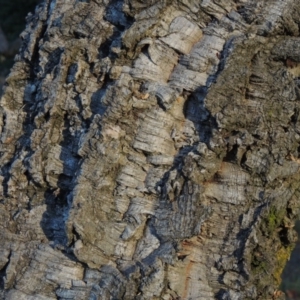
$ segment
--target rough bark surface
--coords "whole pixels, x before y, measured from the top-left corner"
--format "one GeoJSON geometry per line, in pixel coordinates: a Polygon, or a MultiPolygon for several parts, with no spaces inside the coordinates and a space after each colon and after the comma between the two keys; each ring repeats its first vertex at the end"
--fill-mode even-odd
{"type": "Polygon", "coordinates": [[[295,240],[293,225],[299,209],[300,151],[300,40],[299,35],[300,13],[299,1],[293,0],[175,0],[171,1],[105,0],[47,0],[28,19],[28,25],[22,35],[23,45],[8,79],[1,102],[1,131],[0,274],[3,299],[207,299],[269,299],[283,297],[277,290],[281,273],[295,240]]]}

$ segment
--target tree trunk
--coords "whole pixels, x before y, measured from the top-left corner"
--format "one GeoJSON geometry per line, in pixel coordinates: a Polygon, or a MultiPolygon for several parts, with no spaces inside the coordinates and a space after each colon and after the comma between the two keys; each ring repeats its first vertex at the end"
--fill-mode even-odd
{"type": "Polygon", "coordinates": [[[1,28],[0,26],[0,55],[6,54],[8,50],[9,46],[8,42],[4,33],[1,28]]]}
{"type": "Polygon", "coordinates": [[[281,273],[292,249],[296,236],[292,227],[299,211],[300,124],[298,119],[300,108],[300,40],[299,36],[300,8],[297,0],[153,0],[149,1],[135,0],[48,0],[36,9],[35,15],[28,16],[28,25],[22,36],[23,44],[7,82],[1,102],[1,143],[0,266],[3,299],[193,299],[273,299],[285,297],[278,290],[281,273]]]}

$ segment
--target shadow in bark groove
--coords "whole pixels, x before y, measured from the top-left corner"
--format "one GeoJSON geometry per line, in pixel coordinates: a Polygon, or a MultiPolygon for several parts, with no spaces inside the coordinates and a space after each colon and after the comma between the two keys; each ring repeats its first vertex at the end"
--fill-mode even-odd
{"type": "MultiPolygon", "coordinates": [[[[22,130],[24,133],[20,136],[16,142],[16,148],[15,152],[19,154],[23,149],[29,153],[24,157],[24,162],[32,153],[30,147],[30,137],[32,133],[36,128],[34,124],[34,117],[38,113],[34,114],[34,107],[37,108],[36,103],[37,98],[36,97],[37,94],[36,89],[32,89],[32,87],[35,87],[36,82],[35,77],[38,71],[39,54],[38,51],[38,40],[42,39],[46,31],[46,23],[44,22],[37,36],[37,40],[34,46],[32,53],[31,61],[29,63],[27,59],[23,59],[28,62],[29,68],[29,78],[24,91],[23,100],[24,106],[19,110],[23,110],[26,114],[25,120],[22,126],[22,130]]],[[[4,178],[2,184],[4,197],[9,197],[8,192],[8,183],[10,179],[10,170],[13,164],[19,156],[13,156],[1,169],[1,174],[4,178]]],[[[49,10],[49,5],[44,3],[37,6],[35,14],[32,18],[33,28],[38,21],[37,16],[43,9],[49,10]]],[[[20,48],[20,53],[24,53],[26,51],[27,43],[30,42],[25,39],[30,36],[27,35],[20,48]]],[[[29,181],[31,179],[29,173],[25,171],[24,175],[25,174],[29,181]]],[[[4,114],[3,119],[4,127],[6,123],[6,117],[4,114]]],[[[30,202],[28,206],[30,208],[30,202]]]]}
{"type": "Polygon", "coordinates": [[[70,126],[67,114],[64,118],[63,140],[60,144],[61,148],[61,152],[59,158],[63,165],[62,173],[57,176],[57,189],[49,188],[45,193],[45,199],[47,206],[47,210],[44,214],[41,222],[41,226],[43,229],[45,234],[49,240],[54,242],[54,244],[59,244],[64,246],[68,246],[68,239],[66,231],[66,222],[68,218],[68,214],[72,204],[72,191],[74,187],[74,182],[76,175],[76,171],[80,163],[80,158],[77,153],[80,135],[80,132],[75,132],[74,137],[69,131],[70,126]]]}
{"type": "MultiPolygon", "coordinates": [[[[71,133],[70,128],[71,115],[66,112],[64,116],[62,136],[62,140],[59,144],[61,148],[59,159],[62,163],[63,167],[61,173],[57,177],[57,188],[49,187],[45,192],[44,197],[47,205],[47,209],[42,218],[41,225],[46,236],[55,245],[62,245],[66,251],[70,252],[73,245],[77,238],[77,232],[71,232],[73,236],[72,240],[67,236],[66,227],[71,209],[73,204],[73,190],[76,185],[76,172],[80,170],[80,166],[83,160],[78,154],[79,141],[82,135],[88,132],[95,116],[104,114],[107,108],[102,104],[102,99],[109,87],[114,84],[114,81],[109,79],[106,73],[104,75],[102,85],[91,97],[90,107],[92,114],[88,119],[84,119],[81,113],[83,109],[79,95],[74,86],[73,91],[75,95],[72,100],[76,102],[79,112],[77,116],[81,122],[81,129],[71,133]]],[[[104,19],[114,25],[113,34],[107,37],[103,42],[98,50],[98,58],[103,59],[107,57],[113,62],[117,56],[110,48],[117,46],[121,48],[121,37],[124,31],[131,25],[133,21],[131,17],[125,15],[122,10],[124,0],[116,1],[112,0],[107,6],[105,12],[104,19]]],[[[77,69],[77,65],[70,65],[67,80],[68,85],[73,83],[73,73],[75,74],[77,69]]],[[[85,61],[89,64],[87,56],[85,61]]],[[[93,63],[90,64],[92,72],[93,63]]],[[[103,74],[93,74],[100,76],[103,74]]]]}
{"type": "Polygon", "coordinates": [[[298,235],[298,239],[296,243],[296,245],[291,254],[291,255],[284,268],[281,276],[282,280],[280,287],[280,291],[281,290],[286,293],[287,300],[295,300],[300,299],[300,272],[299,267],[295,267],[300,265],[300,221],[298,220],[295,225],[295,229],[296,229],[298,235]]]}
{"type": "Polygon", "coordinates": [[[103,58],[108,57],[110,58],[112,62],[118,57],[118,54],[113,51],[112,52],[112,48],[122,48],[122,34],[133,24],[134,20],[133,18],[125,14],[123,11],[124,0],[113,0],[106,6],[104,19],[115,26],[113,30],[113,34],[102,44],[99,50],[99,58],[103,58]]]}
{"type": "Polygon", "coordinates": [[[12,251],[10,251],[10,252],[7,259],[8,260],[6,264],[4,265],[0,271],[0,290],[4,291],[5,285],[5,279],[8,266],[9,266],[12,253],[12,251]]]}

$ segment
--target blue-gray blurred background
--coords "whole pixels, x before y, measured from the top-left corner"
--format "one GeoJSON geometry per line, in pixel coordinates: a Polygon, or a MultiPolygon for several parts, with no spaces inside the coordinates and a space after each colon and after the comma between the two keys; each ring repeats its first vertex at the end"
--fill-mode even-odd
{"type": "Polygon", "coordinates": [[[18,51],[21,42],[19,36],[25,26],[26,20],[25,21],[26,15],[30,12],[34,13],[35,6],[42,0],[0,0],[0,95],[5,78],[8,74],[11,67],[13,63],[13,58],[18,51]]]}

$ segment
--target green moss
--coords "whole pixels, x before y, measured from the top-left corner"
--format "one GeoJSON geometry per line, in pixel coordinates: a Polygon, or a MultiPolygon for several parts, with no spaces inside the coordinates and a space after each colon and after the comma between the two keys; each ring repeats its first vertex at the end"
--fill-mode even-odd
{"type": "Polygon", "coordinates": [[[294,245],[283,245],[283,241],[281,240],[279,235],[280,231],[283,227],[283,220],[287,213],[286,208],[278,208],[275,206],[270,206],[260,226],[262,237],[266,235],[269,237],[270,244],[262,244],[253,250],[251,260],[251,269],[252,273],[255,278],[255,283],[261,294],[262,299],[267,299],[268,295],[268,291],[270,287],[277,288],[281,282],[281,275],[286,264],[291,254],[294,245]]]}
{"type": "Polygon", "coordinates": [[[270,207],[269,213],[266,218],[265,221],[266,225],[265,227],[268,234],[272,235],[280,225],[286,213],[285,209],[279,209],[279,210],[275,207],[270,207]]]}
{"type": "Polygon", "coordinates": [[[271,253],[271,252],[266,255],[262,254],[265,249],[258,249],[254,250],[251,262],[251,266],[252,274],[255,278],[256,285],[261,294],[262,299],[267,299],[268,293],[268,287],[273,286],[271,287],[278,288],[281,284],[281,291],[282,289],[281,281],[282,281],[281,275],[286,264],[290,257],[293,248],[292,244],[287,247],[281,247],[278,251],[271,253]]]}
{"type": "Polygon", "coordinates": [[[270,283],[270,273],[269,273],[272,266],[271,266],[270,262],[266,258],[261,252],[261,250],[263,250],[258,248],[253,251],[251,261],[251,268],[252,274],[256,279],[256,283],[258,290],[263,291],[267,285],[268,286],[270,283]]]}
{"type": "Polygon", "coordinates": [[[286,264],[289,259],[293,249],[294,248],[293,245],[289,245],[288,247],[283,247],[276,252],[276,267],[273,273],[276,285],[278,285],[278,287],[281,283],[281,275],[286,264]]]}
{"type": "Polygon", "coordinates": [[[253,255],[252,262],[251,262],[253,274],[256,275],[261,275],[261,274],[266,272],[268,268],[268,265],[266,261],[262,259],[257,255],[253,255]]]}
{"type": "Polygon", "coordinates": [[[268,118],[271,119],[273,118],[274,114],[272,110],[269,110],[267,113],[268,118]]]}

